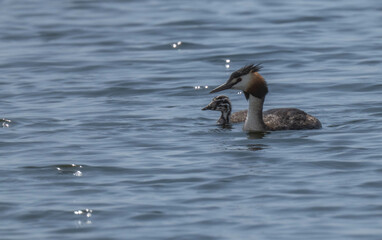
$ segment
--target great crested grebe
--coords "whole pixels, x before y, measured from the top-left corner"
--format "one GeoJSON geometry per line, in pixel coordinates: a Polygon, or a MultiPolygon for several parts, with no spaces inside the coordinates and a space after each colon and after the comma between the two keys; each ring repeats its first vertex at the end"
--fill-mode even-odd
{"type": "MultiPolygon", "coordinates": [[[[317,129],[321,128],[321,124],[319,120],[301,110],[294,108],[282,108],[272,109],[264,112],[264,119],[263,116],[263,106],[266,94],[268,93],[268,89],[266,81],[258,72],[262,66],[250,64],[232,73],[227,82],[212,90],[210,93],[213,93],[228,89],[233,89],[242,90],[246,98],[249,102],[249,107],[246,116],[243,128],[244,131],[264,131],[287,130],[317,129]]],[[[231,111],[231,105],[228,98],[226,98],[219,96],[212,101],[206,108],[210,105],[213,105],[214,100],[216,99],[216,101],[225,99],[226,104],[229,103],[230,109],[229,114],[231,111]]],[[[222,111],[221,119],[225,116],[222,111]]],[[[220,122],[225,121],[219,119],[220,122]]]]}

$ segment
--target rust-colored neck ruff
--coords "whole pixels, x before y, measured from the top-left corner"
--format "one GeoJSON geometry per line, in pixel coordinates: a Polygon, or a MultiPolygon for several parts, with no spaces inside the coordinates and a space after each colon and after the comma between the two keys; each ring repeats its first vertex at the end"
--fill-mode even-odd
{"type": "Polygon", "coordinates": [[[244,92],[246,95],[247,101],[249,97],[248,94],[249,94],[257,98],[261,99],[265,98],[266,94],[268,93],[268,89],[267,84],[265,80],[258,72],[254,72],[252,78],[244,92]]]}

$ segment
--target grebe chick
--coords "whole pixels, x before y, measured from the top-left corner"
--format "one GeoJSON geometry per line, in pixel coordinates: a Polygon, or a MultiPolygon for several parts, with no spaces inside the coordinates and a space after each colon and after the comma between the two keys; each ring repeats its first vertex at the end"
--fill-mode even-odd
{"type": "Polygon", "coordinates": [[[214,97],[210,103],[205,107],[201,110],[207,110],[220,111],[221,115],[217,123],[221,125],[227,125],[225,124],[244,122],[246,118],[247,114],[247,110],[236,112],[231,115],[232,107],[231,103],[228,97],[223,95],[215,97],[214,97]]]}
{"type": "Polygon", "coordinates": [[[268,93],[268,89],[266,81],[258,72],[261,68],[261,66],[252,64],[244,67],[232,73],[228,81],[209,92],[213,93],[228,89],[233,89],[242,90],[246,98],[249,102],[249,106],[246,119],[245,120],[243,128],[244,131],[259,131],[292,130],[313,129],[317,129],[321,128],[321,124],[319,120],[301,110],[294,108],[281,108],[269,110],[263,113],[263,106],[266,94],[268,93]]]}

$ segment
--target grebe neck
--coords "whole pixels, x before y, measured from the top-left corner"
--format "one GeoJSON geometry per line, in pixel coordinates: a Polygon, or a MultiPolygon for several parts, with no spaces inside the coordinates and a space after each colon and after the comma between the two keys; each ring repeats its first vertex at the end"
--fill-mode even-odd
{"type": "Polygon", "coordinates": [[[249,105],[247,117],[244,124],[243,129],[245,131],[258,131],[263,132],[267,129],[265,124],[263,120],[263,108],[264,98],[266,97],[260,98],[252,96],[254,95],[249,94],[249,105]]]}
{"type": "Polygon", "coordinates": [[[229,124],[230,124],[230,120],[231,110],[226,110],[228,111],[221,111],[221,115],[219,121],[218,119],[217,123],[222,125],[229,124]]]}

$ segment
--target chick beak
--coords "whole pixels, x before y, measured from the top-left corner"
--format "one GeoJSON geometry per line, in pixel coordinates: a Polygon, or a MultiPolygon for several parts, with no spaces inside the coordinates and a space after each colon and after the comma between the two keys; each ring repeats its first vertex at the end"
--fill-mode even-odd
{"type": "Polygon", "coordinates": [[[228,89],[231,89],[234,84],[229,82],[227,82],[217,87],[210,92],[211,93],[213,93],[221,91],[228,89]]]}
{"type": "Polygon", "coordinates": [[[216,106],[216,103],[214,102],[210,102],[212,103],[210,103],[205,107],[201,109],[203,110],[215,110],[216,106]]]}

